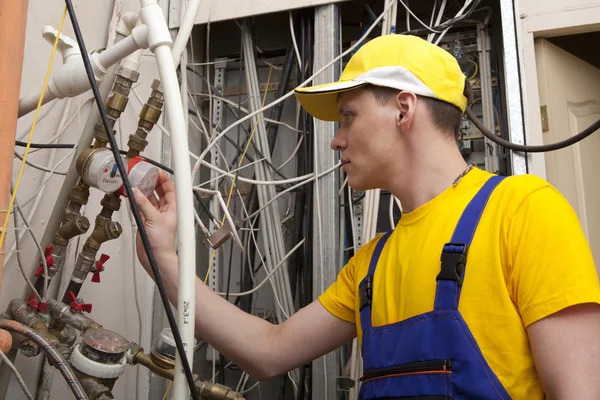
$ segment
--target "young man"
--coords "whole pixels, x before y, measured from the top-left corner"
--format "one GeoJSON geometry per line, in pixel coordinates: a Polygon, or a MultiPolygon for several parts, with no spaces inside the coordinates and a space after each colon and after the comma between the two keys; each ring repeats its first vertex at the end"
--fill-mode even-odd
{"type": "MultiPolygon", "coordinates": [[[[359,336],[366,368],[360,398],[501,399],[515,398],[600,399],[600,288],[592,255],[575,214],[564,198],[546,182],[530,175],[503,179],[466,165],[454,141],[466,105],[465,78],[453,56],[420,38],[393,34],[370,41],[355,54],[337,83],[296,91],[301,104],[316,118],[342,122],[331,147],[340,153],[351,186],[356,190],[387,189],[402,202],[404,213],[393,233],[380,236],[361,248],[339,275],[338,280],[319,299],[278,326],[242,312],[197,281],[196,325],[199,335],[257,379],[273,377],[320,356],[359,336]]],[[[172,238],[176,230],[174,187],[165,175],[161,175],[157,201],[135,194],[172,302],[176,304],[177,258],[172,238]]],[[[142,247],[137,246],[142,264],[149,270],[142,247]]]]}

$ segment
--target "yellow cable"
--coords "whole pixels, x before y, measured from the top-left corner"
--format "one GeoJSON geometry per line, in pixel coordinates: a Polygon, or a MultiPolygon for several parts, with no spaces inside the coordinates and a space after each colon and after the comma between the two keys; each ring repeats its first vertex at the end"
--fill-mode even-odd
{"type": "Polygon", "coordinates": [[[42,104],[48,84],[61,32],[63,28],[67,13],[67,9],[65,6],[52,51],[42,90],[40,96],[34,117],[25,152],[23,155],[21,166],[19,171],[6,215],[0,236],[0,248],[2,248],[6,236],[6,232],[9,220],[13,207],[23,173],[30,147],[42,104]]]}
{"type": "Polygon", "coordinates": [[[173,381],[170,381],[168,386],[166,392],[165,392],[163,397],[162,400],[165,400],[166,399],[169,392],[171,388],[173,381]]]}
{"type": "MultiPolygon", "coordinates": [[[[259,122],[263,114],[261,113],[258,117],[253,128],[240,159],[238,165],[238,170],[240,166],[241,167],[248,149],[250,145],[257,128],[259,122]]],[[[274,67],[270,66],[269,72],[262,103],[261,107],[265,106],[267,96],[271,78],[273,68],[274,67]]],[[[234,173],[234,175],[231,186],[226,205],[226,208],[228,208],[230,203],[235,185],[236,180],[239,170],[234,173]]],[[[207,283],[217,250],[213,250],[204,283],[207,283]]],[[[220,224],[223,225],[225,219],[224,215],[220,224]]]]}

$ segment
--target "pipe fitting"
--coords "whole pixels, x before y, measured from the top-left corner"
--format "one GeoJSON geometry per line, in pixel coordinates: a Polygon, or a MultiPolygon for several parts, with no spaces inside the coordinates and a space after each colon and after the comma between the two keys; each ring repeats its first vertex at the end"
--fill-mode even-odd
{"type": "Polygon", "coordinates": [[[140,11],[140,19],[147,28],[147,38],[148,48],[153,52],[159,45],[167,45],[171,47],[173,43],[161,7],[155,2],[152,4],[145,4],[140,11]]]}
{"type": "Polygon", "coordinates": [[[135,12],[130,11],[123,14],[121,17],[117,26],[116,33],[120,34],[126,37],[131,35],[132,31],[137,25],[139,21],[139,14],[135,12]]]}
{"type": "Polygon", "coordinates": [[[60,227],[57,234],[61,239],[65,241],[64,245],[66,245],[70,239],[83,234],[87,232],[90,227],[90,223],[87,217],[81,216],[75,216],[72,220],[65,224],[60,227]]]}
{"type": "Polygon", "coordinates": [[[53,299],[49,299],[49,308],[56,322],[69,326],[83,333],[90,329],[101,329],[102,325],[87,317],[81,313],[74,313],[69,305],[53,299]]]}

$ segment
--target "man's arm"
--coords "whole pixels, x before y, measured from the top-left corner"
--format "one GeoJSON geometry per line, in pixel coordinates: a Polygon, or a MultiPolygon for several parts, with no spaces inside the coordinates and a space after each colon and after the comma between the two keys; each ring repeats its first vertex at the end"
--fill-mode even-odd
{"type": "MultiPolygon", "coordinates": [[[[196,283],[196,331],[217,350],[236,363],[255,379],[264,380],[281,374],[337,348],[356,336],[356,329],[354,324],[342,320],[332,315],[317,301],[302,309],[281,325],[274,325],[255,316],[245,313],[215,293],[197,278],[196,283]]],[[[169,299],[172,304],[177,304],[178,260],[173,243],[176,231],[175,188],[166,175],[161,173],[156,190],[158,197],[148,199],[137,191],[133,191],[144,220],[144,224],[154,252],[169,299]]],[[[148,273],[153,276],[142,245],[138,237],[137,248],[140,261],[148,273]]]]}
{"type": "MultiPolygon", "coordinates": [[[[196,279],[196,332],[217,350],[236,363],[254,379],[264,380],[277,376],[331,351],[346,343],[356,336],[356,328],[354,324],[342,320],[332,315],[317,301],[300,310],[281,325],[276,325],[250,314],[244,312],[208,288],[201,280],[196,279]]],[[[171,302],[177,305],[177,257],[174,253],[169,259],[158,260],[162,271],[166,270],[165,263],[175,266],[162,275],[171,302]]]]}
{"type": "Polygon", "coordinates": [[[579,304],[565,309],[531,324],[527,329],[536,367],[548,399],[600,399],[600,304],[579,304]]]}

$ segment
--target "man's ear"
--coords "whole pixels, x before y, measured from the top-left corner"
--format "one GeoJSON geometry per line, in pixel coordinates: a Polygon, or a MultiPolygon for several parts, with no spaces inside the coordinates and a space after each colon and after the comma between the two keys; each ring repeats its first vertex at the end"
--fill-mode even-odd
{"type": "Polygon", "coordinates": [[[397,94],[395,101],[395,105],[397,109],[398,116],[397,120],[397,124],[403,133],[404,132],[409,130],[413,120],[415,112],[417,100],[418,100],[417,95],[411,92],[406,91],[402,91],[397,94]]]}

